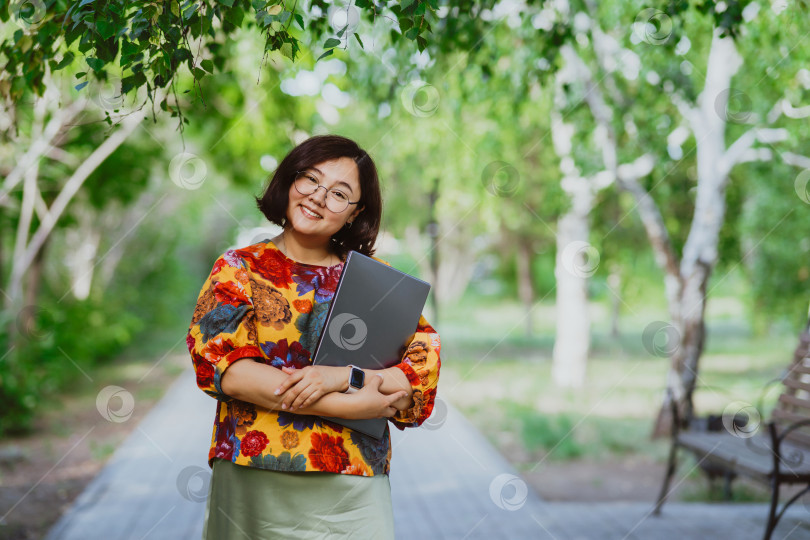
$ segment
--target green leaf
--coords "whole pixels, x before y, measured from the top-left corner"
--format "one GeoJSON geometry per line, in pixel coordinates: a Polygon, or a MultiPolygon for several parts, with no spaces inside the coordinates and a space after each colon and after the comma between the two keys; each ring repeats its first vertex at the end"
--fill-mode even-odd
{"type": "Polygon", "coordinates": [[[90,4],[95,1],[93,0],[82,0],[79,5],[78,7],[80,8],[86,5],[90,4]]]}
{"type": "Polygon", "coordinates": [[[199,68],[195,67],[193,69],[193,74],[195,79],[198,80],[202,79],[205,75],[205,71],[199,68]]]}
{"type": "Polygon", "coordinates": [[[79,72],[75,74],[75,78],[80,78],[86,76],[86,72],[79,72]]]}
{"type": "Polygon", "coordinates": [[[408,9],[414,2],[414,0],[402,0],[401,5],[402,12],[408,9]]]}
{"type": "Polygon", "coordinates": [[[218,0],[218,3],[223,5],[229,8],[232,8],[235,0],[218,0]]]}
{"type": "Polygon", "coordinates": [[[89,82],[90,81],[85,81],[75,86],[74,88],[78,91],[85,87],[89,82]]]}
{"type": "Polygon", "coordinates": [[[364,49],[364,45],[358,33],[353,33],[354,36],[362,48],[364,49]]]}
{"type": "Polygon", "coordinates": [[[341,41],[339,39],[333,38],[328,38],[324,44],[325,49],[326,48],[331,48],[340,45],[341,41]]]}
{"type": "Polygon", "coordinates": [[[112,22],[105,19],[101,19],[96,22],[96,29],[103,39],[108,39],[115,35],[116,30],[112,22]]]}
{"type": "Polygon", "coordinates": [[[192,15],[196,12],[199,6],[197,3],[193,3],[192,5],[183,12],[182,17],[185,21],[186,20],[190,19],[192,15]]]}
{"type": "Polygon", "coordinates": [[[86,57],[86,62],[94,71],[98,72],[102,71],[105,64],[102,60],[92,57],[86,57]]]}
{"type": "Polygon", "coordinates": [[[334,49],[328,49],[328,50],[318,57],[316,61],[331,55],[333,53],[334,49]]]}
{"type": "Polygon", "coordinates": [[[302,30],[305,30],[305,27],[303,18],[300,14],[296,13],[295,15],[294,13],[294,17],[299,26],[302,30]]]}
{"type": "Polygon", "coordinates": [[[291,58],[289,59],[294,60],[292,52],[292,44],[288,42],[284,42],[280,48],[280,52],[286,57],[291,58]]]}
{"type": "Polygon", "coordinates": [[[68,65],[72,62],[74,58],[74,54],[72,52],[68,51],[64,56],[62,60],[59,62],[55,68],[55,70],[59,70],[62,69],[68,65]]]}
{"type": "Polygon", "coordinates": [[[172,14],[176,17],[179,17],[179,4],[177,0],[172,0],[170,4],[170,10],[172,14]]]}
{"type": "Polygon", "coordinates": [[[209,59],[204,59],[206,60],[202,60],[200,64],[202,68],[206,71],[213,74],[214,70],[213,61],[209,59]]]}

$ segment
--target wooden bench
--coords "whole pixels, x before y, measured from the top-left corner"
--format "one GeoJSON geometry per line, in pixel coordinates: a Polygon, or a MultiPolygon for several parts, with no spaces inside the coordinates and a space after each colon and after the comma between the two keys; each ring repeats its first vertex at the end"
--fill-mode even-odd
{"type": "Polygon", "coordinates": [[[731,481],[739,474],[771,487],[771,501],[764,539],[769,540],[778,522],[788,507],[802,496],[810,491],[810,320],[801,335],[791,363],[785,373],[777,382],[781,382],[783,389],[771,414],[770,421],[760,430],[758,412],[752,406],[749,414],[726,413],[714,432],[704,421],[702,429],[697,429],[694,421],[688,430],[678,415],[677,407],[673,405],[672,443],[665,479],[653,513],[659,514],[670,489],[670,484],[675,471],[678,448],[684,448],[694,454],[700,466],[711,478],[721,476],[726,480],[726,495],[730,496],[731,481]],[[778,512],[780,487],[789,484],[807,484],[804,488],[785,502],[778,512]]]}

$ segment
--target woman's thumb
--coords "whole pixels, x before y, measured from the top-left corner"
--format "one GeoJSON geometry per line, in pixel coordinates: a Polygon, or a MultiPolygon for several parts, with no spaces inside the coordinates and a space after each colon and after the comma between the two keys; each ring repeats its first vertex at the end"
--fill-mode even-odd
{"type": "Polygon", "coordinates": [[[378,373],[379,374],[375,374],[375,376],[371,377],[370,385],[371,384],[372,384],[374,389],[379,389],[380,386],[383,380],[383,375],[378,373]]]}

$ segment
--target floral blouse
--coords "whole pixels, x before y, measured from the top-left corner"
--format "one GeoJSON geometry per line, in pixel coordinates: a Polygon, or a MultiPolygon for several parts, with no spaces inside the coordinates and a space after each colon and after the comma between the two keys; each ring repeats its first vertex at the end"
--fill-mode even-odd
{"type": "MultiPolygon", "coordinates": [[[[270,410],[254,404],[234,399],[223,393],[220,383],[223,372],[236,360],[247,357],[279,368],[283,366],[302,368],[309,364],[343,268],[344,263],[328,267],[301,263],[289,258],[268,240],[240,249],[228,250],[217,259],[200,292],[187,337],[187,341],[199,388],[218,400],[208,461],[211,466],[214,458],[227,459],[236,464],[279,471],[319,471],[368,476],[389,472],[391,453],[390,433],[387,426],[381,440],[363,434],[317,416],[270,410]]],[[[397,367],[405,373],[413,388],[413,406],[389,419],[400,430],[421,425],[430,415],[433,409],[440,368],[440,340],[438,334],[421,315],[416,331],[397,367]]]]}

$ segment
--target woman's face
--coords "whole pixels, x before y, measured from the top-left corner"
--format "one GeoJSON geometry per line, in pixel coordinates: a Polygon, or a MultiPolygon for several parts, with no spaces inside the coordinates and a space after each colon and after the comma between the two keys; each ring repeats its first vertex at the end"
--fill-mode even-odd
{"type": "Polygon", "coordinates": [[[337,159],[321,162],[306,169],[325,189],[318,188],[312,195],[302,195],[291,183],[288,196],[287,219],[297,233],[319,237],[328,242],[330,238],[344,226],[347,221],[352,221],[362,209],[359,205],[351,204],[342,212],[336,213],[327,208],[327,189],[338,189],[348,196],[350,202],[359,201],[361,197],[359,173],[356,163],[351,158],[343,157],[337,159]]]}

